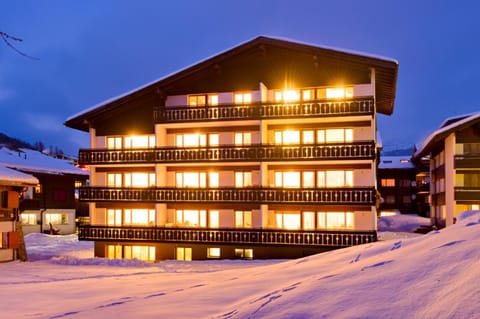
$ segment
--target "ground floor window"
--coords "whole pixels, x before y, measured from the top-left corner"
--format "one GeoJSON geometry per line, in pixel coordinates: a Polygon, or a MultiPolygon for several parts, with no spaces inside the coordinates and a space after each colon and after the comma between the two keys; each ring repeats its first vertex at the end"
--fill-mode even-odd
{"type": "Polygon", "coordinates": [[[144,261],[155,261],[155,256],[156,250],[154,246],[148,246],[126,245],[125,246],[119,245],[107,245],[107,258],[112,259],[136,259],[144,261]]]}
{"type": "Polygon", "coordinates": [[[210,258],[220,258],[221,256],[221,250],[220,248],[212,247],[207,249],[207,257],[210,258]]]}
{"type": "Polygon", "coordinates": [[[22,213],[21,216],[21,220],[23,225],[37,225],[37,214],[31,213],[22,213]]]}
{"type": "Polygon", "coordinates": [[[235,256],[236,258],[245,259],[253,259],[253,249],[249,248],[247,249],[239,248],[235,248],[235,256]]]}
{"type": "Polygon", "coordinates": [[[65,225],[69,223],[68,216],[67,214],[55,213],[46,213],[45,216],[46,224],[50,224],[49,223],[57,225],[65,225]]]}
{"type": "Polygon", "coordinates": [[[176,260],[191,261],[192,259],[192,248],[188,247],[177,247],[176,250],[176,260]]]}

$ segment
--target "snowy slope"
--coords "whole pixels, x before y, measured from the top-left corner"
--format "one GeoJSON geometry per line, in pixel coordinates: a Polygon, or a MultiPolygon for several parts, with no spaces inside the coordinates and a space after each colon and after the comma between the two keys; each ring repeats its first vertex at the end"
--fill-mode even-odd
{"type": "Polygon", "coordinates": [[[284,261],[206,261],[188,262],[168,261],[152,264],[135,261],[109,261],[93,257],[93,245],[89,242],[78,242],[74,236],[53,236],[38,234],[28,235],[26,239],[31,262],[16,262],[0,264],[0,282],[1,318],[232,318],[479,318],[477,301],[480,297],[480,249],[480,211],[467,213],[455,225],[414,238],[390,240],[338,250],[301,259],[284,261]]]}

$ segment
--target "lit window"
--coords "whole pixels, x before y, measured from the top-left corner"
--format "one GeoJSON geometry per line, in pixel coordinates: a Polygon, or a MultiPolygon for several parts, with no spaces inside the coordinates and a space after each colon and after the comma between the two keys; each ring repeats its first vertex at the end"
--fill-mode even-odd
{"type": "Polygon", "coordinates": [[[177,172],[176,175],[176,187],[190,187],[199,188],[197,187],[205,188],[207,184],[206,183],[206,173],[204,172],[177,172]]]}
{"type": "Polygon", "coordinates": [[[120,245],[107,245],[106,249],[107,251],[107,258],[110,259],[122,259],[123,257],[123,247],[120,245]]]}
{"type": "Polygon", "coordinates": [[[234,135],[234,139],[235,145],[252,145],[251,132],[236,132],[234,135]]]}
{"type": "Polygon", "coordinates": [[[252,102],[252,94],[250,93],[235,93],[234,96],[234,103],[237,104],[248,104],[252,102]]]}
{"type": "Polygon", "coordinates": [[[125,173],[124,176],[124,186],[127,187],[146,187],[155,186],[155,173],[144,173],[136,172],[134,173],[125,173]]]}
{"type": "Polygon", "coordinates": [[[21,220],[23,225],[36,225],[37,223],[37,215],[35,214],[25,213],[21,213],[20,216],[21,216],[21,220]]]}
{"type": "Polygon", "coordinates": [[[311,188],[315,187],[315,175],[313,171],[305,171],[301,173],[303,178],[302,182],[302,186],[306,188],[311,188]]]}
{"type": "Polygon", "coordinates": [[[191,147],[206,146],[206,140],[207,138],[205,134],[192,133],[190,134],[180,134],[176,135],[176,146],[179,147],[191,147]]]}
{"type": "Polygon", "coordinates": [[[192,259],[192,248],[186,247],[177,247],[176,250],[176,260],[191,261],[192,259]]]}
{"type": "Polygon", "coordinates": [[[221,252],[220,248],[215,247],[213,248],[207,248],[207,257],[210,258],[220,258],[221,254],[221,252]]]}
{"type": "Polygon", "coordinates": [[[252,186],[252,173],[247,171],[248,172],[235,172],[235,187],[247,187],[252,186]]]}
{"type": "Polygon", "coordinates": [[[317,171],[317,187],[338,187],[353,186],[353,171],[317,171]]]}
{"type": "Polygon", "coordinates": [[[66,214],[52,213],[49,213],[45,214],[45,224],[47,225],[51,223],[53,225],[65,225],[69,223],[68,220],[68,215],[66,214]]]}
{"type": "Polygon", "coordinates": [[[325,130],[317,130],[317,142],[318,144],[322,144],[325,143],[326,139],[325,138],[325,130]]]}
{"type": "Polygon", "coordinates": [[[274,137],[275,135],[275,144],[300,144],[300,131],[294,130],[287,130],[283,131],[276,131],[274,137]]]}
{"type": "Polygon", "coordinates": [[[122,138],[120,137],[107,137],[107,148],[110,149],[121,149],[122,147],[122,138]]]}
{"type": "Polygon", "coordinates": [[[305,130],[307,131],[302,131],[302,134],[303,144],[314,144],[315,141],[314,136],[314,131],[312,130],[305,130]]]}
{"type": "Polygon", "coordinates": [[[154,147],[155,145],[155,136],[151,135],[142,135],[138,136],[128,136],[124,138],[124,144],[125,148],[143,148],[154,147]]]}
{"type": "Polygon", "coordinates": [[[189,95],[188,98],[188,105],[191,106],[204,106],[208,105],[210,106],[214,106],[218,105],[219,100],[217,94],[203,94],[199,95],[189,95]]]}
{"type": "Polygon", "coordinates": [[[251,228],[252,226],[252,212],[250,211],[235,211],[235,227],[238,228],[251,228]]]}
{"type": "Polygon", "coordinates": [[[249,249],[237,248],[233,251],[235,252],[235,256],[236,258],[247,259],[253,259],[253,249],[249,249]]]}
{"type": "Polygon", "coordinates": [[[290,230],[299,229],[301,228],[301,215],[298,213],[276,213],[276,219],[277,227],[281,229],[286,229],[290,230]]]}
{"type": "Polygon", "coordinates": [[[124,225],[140,225],[145,226],[150,225],[150,226],[155,224],[155,210],[153,209],[125,209],[124,212],[124,225]]]}
{"type": "Polygon", "coordinates": [[[303,89],[302,92],[302,100],[305,101],[309,101],[314,99],[314,90],[312,89],[303,89]]]}
{"type": "Polygon", "coordinates": [[[107,186],[110,187],[122,187],[122,174],[120,173],[108,173],[107,176],[107,186]]]}
{"type": "Polygon", "coordinates": [[[219,144],[219,135],[217,134],[213,134],[213,133],[208,135],[209,141],[209,146],[218,146],[219,144]]]}
{"type": "Polygon", "coordinates": [[[144,261],[154,261],[155,259],[155,247],[153,246],[124,246],[124,258],[127,259],[136,259],[144,261]]]}
{"type": "Polygon", "coordinates": [[[354,229],[354,216],[353,212],[317,212],[317,227],[320,229],[354,229]]]}
{"type": "Polygon", "coordinates": [[[313,212],[303,212],[303,229],[308,230],[316,229],[315,228],[315,213],[313,212]]]}
{"type": "Polygon", "coordinates": [[[329,99],[348,98],[354,97],[353,96],[353,87],[340,87],[338,88],[326,88],[325,93],[326,98],[329,99]]]}
{"type": "Polygon", "coordinates": [[[107,225],[110,226],[121,226],[122,224],[122,210],[120,209],[108,209],[107,212],[107,225]]]}
{"type": "Polygon", "coordinates": [[[300,99],[300,94],[299,90],[295,90],[291,89],[292,90],[276,91],[275,94],[275,101],[280,102],[292,102],[299,101],[300,99]]]}
{"type": "Polygon", "coordinates": [[[381,179],[381,186],[384,187],[394,187],[395,185],[395,179],[381,179]]]}
{"type": "Polygon", "coordinates": [[[219,187],[219,173],[217,172],[209,172],[208,175],[208,179],[209,187],[219,187]]]}
{"type": "Polygon", "coordinates": [[[278,171],[276,172],[275,173],[275,186],[278,187],[299,188],[301,184],[300,181],[300,172],[282,171],[278,171]]]}
{"type": "Polygon", "coordinates": [[[176,210],[176,224],[177,226],[186,227],[207,227],[207,217],[206,210],[176,210]]]}
{"type": "Polygon", "coordinates": [[[209,227],[212,228],[218,228],[219,226],[219,211],[215,210],[210,210],[209,213],[209,227]]]}

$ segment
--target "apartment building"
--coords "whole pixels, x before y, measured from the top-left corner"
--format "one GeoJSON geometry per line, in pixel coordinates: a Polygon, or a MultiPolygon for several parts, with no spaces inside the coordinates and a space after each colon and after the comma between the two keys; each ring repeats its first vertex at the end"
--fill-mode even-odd
{"type": "Polygon", "coordinates": [[[67,120],[64,125],[90,133],[90,147],[79,151],[79,163],[90,168],[90,185],[80,189],[80,200],[89,202],[90,224],[79,227],[80,240],[95,240],[95,256],[111,258],[135,258],[151,261],[166,259],[186,260],[214,258],[296,258],[335,248],[368,243],[376,240],[377,167],[376,124],[378,113],[389,115],[393,112],[398,66],[396,60],[261,36],[123,95],[99,104],[67,120]]]}
{"type": "Polygon", "coordinates": [[[418,160],[428,158],[430,163],[429,167],[430,179],[430,195],[431,211],[430,216],[435,224],[441,227],[453,224],[460,213],[464,211],[480,209],[480,113],[475,113],[457,116],[445,120],[440,126],[438,130],[434,131],[424,142],[422,146],[413,156],[418,160]]]}

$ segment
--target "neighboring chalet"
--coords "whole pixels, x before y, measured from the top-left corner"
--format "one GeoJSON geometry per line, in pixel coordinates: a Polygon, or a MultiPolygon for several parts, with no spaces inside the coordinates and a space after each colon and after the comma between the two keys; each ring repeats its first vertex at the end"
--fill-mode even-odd
{"type": "Polygon", "coordinates": [[[421,148],[415,152],[414,157],[418,160],[429,158],[430,164],[430,177],[431,217],[437,226],[447,226],[453,224],[460,213],[467,210],[480,210],[480,113],[458,116],[445,120],[438,130],[431,134],[425,141],[421,148]]]}
{"type": "Polygon", "coordinates": [[[66,126],[90,133],[90,148],[79,150],[79,163],[90,167],[92,186],[81,188],[80,200],[90,202],[90,224],[79,227],[80,240],[95,240],[95,255],[100,257],[151,260],[172,259],[183,260],[217,258],[286,258],[299,257],[335,248],[368,243],[376,240],[376,153],[377,113],[389,115],[393,112],[398,66],[396,60],[265,37],[259,37],[124,95],[102,103],[65,121],[66,126]]]}
{"type": "Polygon", "coordinates": [[[19,197],[25,187],[32,187],[38,184],[38,180],[34,177],[0,165],[0,262],[10,261],[18,259],[18,249],[20,248],[21,234],[17,228],[18,224],[19,204],[19,197]]]}
{"type": "Polygon", "coordinates": [[[429,206],[428,171],[425,171],[425,167],[424,163],[412,161],[411,155],[406,156],[380,156],[377,178],[378,189],[381,196],[381,201],[379,209],[380,214],[387,214],[396,211],[404,214],[409,213],[414,213],[426,217],[429,213],[429,206]]]}
{"type": "Polygon", "coordinates": [[[76,212],[78,208],[78,194],[74,191],[84,184],[89,177],[89,172],[76,167],[69,161],[57,159],[37,151],[26,149],[13,150],[5,147],[0,147],[0,165],[19,171],[32,176],[38,180],[37,184],[27,186],[23,189],[19,207],[22,226],[24,234],[35,232],[49,232],[51,227],[61,234],[70,234],[76,232],[76,212]]]}

